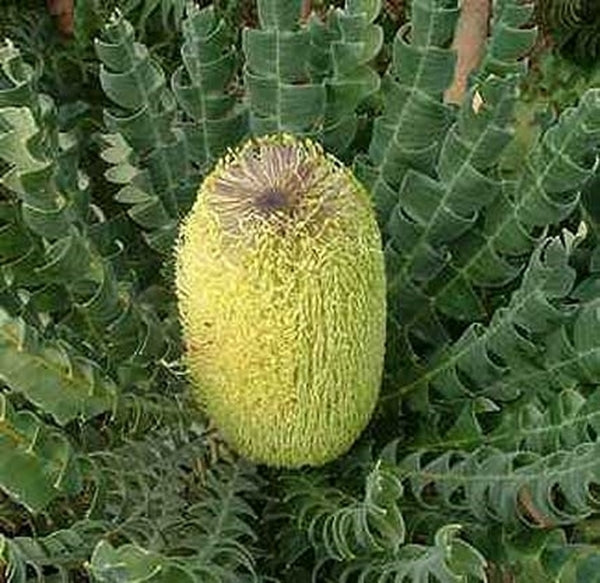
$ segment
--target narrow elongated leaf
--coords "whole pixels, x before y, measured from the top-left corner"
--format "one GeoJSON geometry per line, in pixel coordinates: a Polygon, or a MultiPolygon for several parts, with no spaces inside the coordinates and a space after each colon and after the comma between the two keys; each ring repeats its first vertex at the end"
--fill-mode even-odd
{"type": "Polygon", "coordinates": [[[372,560],[353,560],[341,572],[340,581],[347,583],[359,575],[361,581],[392,581],[396,582],[409,581],[416,583],[427,583],[433,580],[440,583],[454,583],[460,581],[487,581],[486,568],[486,560],[476,548],[459,537],[461,525],[450,524],[440,528],[436,533],[433,545],[411,544],[404,546],[396,556],[372,560]]]}
{"type": "Polygon", "coordinates": [[[380,224],[385,226],[397,201],[397,190],[409,168],[415,168],[429,175],[433,174],[435,162],[443,137],[453,120],[453,111],[442,103],[442,93],[452,80],[455,57],[452,51],[446,48],[451,38],[458,13],[455,3],[438,0],[416,0],[411,7],[414,12],[409,34],[407,25],[398,30],[393,43],[393,58],[388,74],[382,79],[382,88],[385,101],[383,114],[375,120],[367,159],[363,157],[356,159],[355,170],[360,179],[367,185],[374,199],[380,224]]]}
{"type": "Polygon", "coordinates": [[[174,94],[189,118],[182,126],[189,147],[191,159],[204,169],[214,162],[226,148],[235,146],[247,132],[247,112],[237,101],[232,90],[235,72],[237,56],[232,47],[230,35],[224,21],[218,19],[212,6],[200,10],[190,3],[186,19],[183,23],[183,33],[185,41],[181,48],[183,64],[174,72],[171,82],[174,94]]]}
{"type": "Polygon", "coordinates": [[[29,411],[16,412],[4,395],[0,394],[0,488],[14,500],[22,504],[32,512],[41,512],[56,496],[77,493],[82,485],[81,475],[71,446],[67,438],[58,431],[47,426],[29,411]]]}
{"type": "Polygon", "coordinates": [[[20,319],[11,318],[3,309],[0,313],[0,378],[14,390],[21,393],[32,402],[51,415],[58,423],[63,425],[75,419],[85,420],[112,409],[115,405],[117,387],[98,370],[94,364],[80,357],[69,354],[66,347],[56,343],[50,343],[41,341],[34,329],[28,326],[20,319]]]}
{"type": "Polygon", "coordinates": [[[518,0],[495,0],[493,4],[493,14],[490,35],[482,62],[479,68],[479,74],[487,75],[491,73],[501,75],[516,73],[525,73],[528,60],[522,58],[532,49],[537,33],[537,27],[526,26],[531,22],[535,7],[534,2],[522,2],[518,0]]]}
{"type": "MultiPolygon", "coordinates": [[[[398,469],[407,487],[419,505],[428,508],[448,507],[457,515],[473,515],[480,521],[491,520],[513,525],[519,522],[550,524],[572,524],[588,516],[596,510],[600,502],[593,492],[593,488],[600,478],[600,443],[581,443],[572,450],[561,450],[546,456],[517,451],[504,452],[492,447],[482,447],[469,453],[458,450],[449,450],[435,457],[428,457],[426,449],[409,455],[399,461],[398,469]]],[[[395,464],[400,454],[396,441],[387,446],[382,455],[384,460],[395,464]]]]}
{"type": "Polygon", "coordinates": [[[114,550],[107,541],[101,541],[94,550],[91,558],[90,569],[95,581],[103,583],[192,583],[200,580],[188,573],[174,562],[160,555],[132,545],[126,545],[114,550]]]}
{"type": "Polygon", "coordinates": [[[314,13],[308,24],[312,48],[311,63],[311,74],[316,79],[320,79],[325,85],[327,90],[323,137],[323,144],[329,150],[340,156],[344,153],[355,136],[358,125],[358,117],[355,112],[363,100],[377,91],[380,85],[380,78],[371,65],[383,45],[383,29],[374,22],[381,8],[381,2],[368,0],[347,1],[344,9],[331,9],[324,22],[314,13]]]}
{"type": "Polygon", "coordinates": [[[318,138],[323,128],[326,104],[326,91],[323,83],[311,81],[309,68],[311,55],[310,36],[306,28],[297,29],[300,16],[301,2],[284,0],[258,0],[259,19],[263,29],[244,29],[242,39],[245,58],[244,76],[250,104],[250,127],[253,134],[258,135],[274,132],[286,132],[318,138]]]}
{"type": "MultiPolygon", "coordinates": [[[[427,287],[445,268],[453,258],[447,247],[463,234],[473,228],[482,209],[491,203],[501,192],[501,184],[491,171],[510,138],[509,126],[516,93],[516,78],[505,79],[490,77],[470,93],[471,101],[477,94],[483,103],[476,112],[468,99],[462,106],[457,122],[449,129],[443,142],[437,165],[437,180],[414,170],[407,171],[398,194],[398,200],[387,226],[390,238],[386,248],[391,314],[415,335],[424,336],[432,326],[430,320],[435,321],[435,314],[425,321],[414,318],[427,302],[427,287]]],[[[461,281],[450,292],[439,296],[436,307],[441,311],[458,319],[482,317],[484,311],[477,294],[461,281]]],[[[514,277],[516,271],[509,264],[497,262],[496,269],[498,278],[514,277]]]]}
{"type": "Polygon", "coordinates": [[[118,14],[104,29],[102,38],[96,40],[96,51],[102,63],[100,71],[100,81],[107,96],[117,105],[118,109],[106,109],[104,115],[106,124],[112,134],[120,134],[128,148],[119,158],[119,162],[128,164],[117,172],[113,171],[109,176],[120,183],[127,183],[147,193],[147,198],[152,200],[153,209],[152,218],[148,218],[146,203],[134,204],[129,215],[148,230],[147,239],[150,245],[162,252],[169,251],[175,237],[177,218],[191,206],[196,185],[189,164],[189,157],[183,132],[173,126],[176,113],[176,99],[167,87],[164,72],[150,57],[147,47],[135,41],[133,26],[118,14]]]}

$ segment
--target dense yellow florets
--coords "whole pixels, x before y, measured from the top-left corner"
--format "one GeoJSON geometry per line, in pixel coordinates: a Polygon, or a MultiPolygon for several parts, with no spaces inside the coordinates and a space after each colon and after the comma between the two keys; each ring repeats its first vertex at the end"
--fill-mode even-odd
{"type": "Polygon", "coordinates": [[[197,201],[183,225],[177,250],[177,287],[189,368],[200,399],[232,447],[254,461],[280,466],[317,465],[333,459],[348,449],[368,422],[376,401],[381,379],[385,338],[385,282],[380,237],[368,195],[350,172],[312,143],[285,136],[256,139],[222,160],[202,184],[197,201]]]}

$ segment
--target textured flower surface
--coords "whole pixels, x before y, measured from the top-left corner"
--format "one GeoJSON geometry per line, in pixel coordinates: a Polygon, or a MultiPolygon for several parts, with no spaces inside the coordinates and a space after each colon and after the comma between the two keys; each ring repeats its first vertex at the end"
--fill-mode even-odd
{"type": "Polygon", "coordinates": [[[229,442],[242,454],[256,461],[281,466],[319,465],[340,455],[349,448],[370,419],[381,382],[385,340],[385,279],[380,237],[368,194],[348,170],[314,143],[284,135],[255,139],[222,159],[201,186],[197,201],[182,227],[177,252],[177,286],[189,366],[200,399],[229,442]]]}

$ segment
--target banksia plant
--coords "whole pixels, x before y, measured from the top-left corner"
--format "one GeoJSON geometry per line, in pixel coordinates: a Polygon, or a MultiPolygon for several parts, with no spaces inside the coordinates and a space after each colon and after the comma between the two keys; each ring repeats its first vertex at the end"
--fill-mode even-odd
{"type": "MultiPolygon", "coordinates": [[[[597,578],[600,548],[600,90],[592,80],[569,80],[571,92],[550,115],[530,115],[525,86],[545,91],[527,60],[536,42],[535,1],[490,0],[489,31],[464,75],[463,37],[469,2],[457,0],[317,0],[79,0],[73,3],[73,36],[60,35],[43,1],[0,0],[0,89],[0,582],[5,583],[508,583],[589,583],[597,578]],[[449,91],[455,79],[465,80],[457,93],[449,91]]],[[[593,1],[571,0],[559,14],[568,29],[586,27],[593,1]]],[[[577,45],[592,56],[595,36],[577,45]]]]}
{"type": "Polygon", "coordinates": [[[323,464],[346,451],[366,425],[375,405],[381,381],[385,340],[385,278],[380,236],[370,198],[360,183],[343,166],[314,143],[284,135],[260,138],[225,156],[203,182],[197,201],[183,226],[177,252],[177,286],[190,368],[200,397],[221,430],[239,452],[256,461],[277,465],[323,464]]]}

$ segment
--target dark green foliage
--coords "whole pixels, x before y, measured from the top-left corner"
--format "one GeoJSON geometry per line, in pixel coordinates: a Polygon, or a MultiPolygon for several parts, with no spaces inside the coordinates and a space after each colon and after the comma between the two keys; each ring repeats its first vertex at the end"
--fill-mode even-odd
{"type": "Polygon", "coordinates": [[[509,0],[499,0],[492,3],[492,13],[491,31],[480,68],[479,75],[492,73],[502,75],[513,73],[525,73],[527,68],[527,61],[522,58],[530,49],[535,39],[536,30],[529,25],[535,7],[530,3],[521,3],[517,4],[509,0]]]}
{"type": "Polygon", "coordinates": [[[61,494],[76,494],[81,487],[81,476],[74,459],[74,451],[66,436],[56,429],[44,423],[29,410],[15,411],[9,400],[1,394],[0,405],[2,424],[2,438],[0,444],[0,485],[14,500],[18,501],[31,511],[38,512],[45,508],[53,498],[61,494]]]}
{"type": "Polygon", "coordinates": [[[205,479],[198,470],[198,464],[207,463],[209,440],[202,435],[185,437],[160,431],[155,437],[125,444],[117,449],[93,452],[78,456],[77,465],[87,483],[87,507],[80,518],[65,528],[42,537],[19,537],[3,540],[4,557],[9,558],[9,580],[17,582],[28,581],[26,565],[43,577],[47,567],[52,567],[65,577],[76,569],[83,573],[84,561],[91,557],[90,571],[98,581],[131,581],[127,566],[112,567],[114,557],[130,556],[133,563],[136,552],[151,556],[152,560],[188,577],[185,581],[243,581],[248,573],[253,573],[254,561],[243,543],[252,541],[253,535],[249,522],[254,519],[254,513],[242,497],[253,493],[258,485],[252,471],[241,463],[229,464],[222,462],[212,467],[210,475],[205,479]]]}
{"type": "MultiPolygon", "coordinates": [[[[32,1],[1,10],[0,76],[0,580],[11,583],[80,581],[356,583],[537,582],[590,583],[599,573],[598,487],[600,483],[600,215],[599,198],[600,94],[595,68],[577,68],[555,53],[543,53],[532,71],[526,58],[535,40],[532,4],[514,0],[495,1],[488,49],[460,107],[444,103],[444,91],[452,80],[455,58],[450,48],[459,8],[456,0],[412,0],[407,23],[398,3],[363,0],[312,3],[312,15],[301,0],[186,2],[178,0],[77,0],[74,39],[59,38],[47,13],[32,1]],[[378,410],[368,430],[346,456],[322,468],[284,472],[250,465],[229,452],[194,401],[185,372],[172,281],[172,243],[202,179],[222,154],[245,138],[277,130],[311,137],[350,165],[371,192],[386,250],[389,320],[385,379],[378,410]]],[[[546,0],[539,11],[565,53],[593,61],[597,53],[593,2],[546,0]]]]}
{"type": "Polygon", "coordinates": [[[377,466],[365,477],[365,492],[361,498],[355,498],[340,490],[317,482],[309,476],[292,476],[286,486],[290,492],[287,501],[290,515],[296,522],[296,537],[301,538],[306,531],[309,543],[313,547],[320,570],[333,564],[333,581],[351,581],[359,574],[368,581],[382,577],[386,580],[426,581],[432,578],[441,582],[454,581],[456,576],[470,575],[475,580],[485,580],[484,570],[485,560],[476,550],[458,537],[460,526],[447,524],[436,532],[433,545],[406,544],[406,529],[398,502],[404,492],[401,482],[395,473],[377,466]]]}
{"type": "Polygon", "coordinates": [[[183,131],[172,128],[176,113],[176,100],[167,86],[164,73],[151,59],[146,47],[134,42],[134,30],[126,20],[117,19],[106,28],[103,38],[96,41],[96,51],[101,62],[100,81],[107,96],[118,106],[119,110],[106,109],[104,115],[106,127],[111,133],[104,138],[110,147],[103,154],[104,160],[115,165],[107,175],[108,180],[124,185],[117,195],[117,201],[133,205],[129,212],[130,216],[148,232],[146,236],[150,245],[164,253],[174,240],[178,216],[191,204],[191,171],[183,131]]]}
{"type": "Polygon", "coordinates": [[[553,382],[550,373],[536,380],[535,372],[543,373],[539,366],[540,349],[537,341],[553,332],[573,314],[573,306],[567,305],[565,301],[573,287],[576,272],[568,265],[571,243],[563,244],[558,238],[541,244],[533,253],[520,285],[505,306],[498,309],[487,326],[477,323],[473,324],[447,349],[432,360],[426,372],[418,376],[414,381],[399,388],[400,394],[431,389],[441,398],[452,401],[478,396],[504,401],[511,401],[527,390],[523,383],[526,378],[534,389],[534,379],[542,388],[553,382]],[[513,382],[513,375],[519,376],[513,382]]]}
{"type": "Polygon", "coordinates": [[[383,43],[383,32],[381,27],[373,23],[378,16],[381,4],[377,1],[361,1],[347,4],[344,10],[339,8],[328,11],[325,22],[313,14],[308,25],[313,56],[311,58],[311,71],[315,78],[325,83],[327,93],[323,124],[323,143],[330,151],[342,156],[355,137],[358,124],[357,107],[370,95],[378,90],[380,83],[379,75],[372,69],[371,64],[380,51],[383,43]]]}
{"type": "Polygon", "coordinates": [[[575,61],[588,65],[595,62],[600,56],[600,7],[595,0],[540,0],[538,8],[538,12],[540,19],[544,24],[563,53],[575,61]]]}
{"type": "Polygon", "coordinates": [[[294,0],[285,6],[281,3],[262,0],[258,4],[258,10],[260,29],[244,29],[243,34],[243,48],[246,61],[244,67],[244,79],[248,93],[251,116],[251,130],[257,135],[280,131],[286,131],[316,137],[320,135],[326,103],[326,90],[323,84],[310,78],[309,71],[311,45],[309,31],[297,28],[302,6],[301,0],[294,0]]]}
{"type": "Polygon", "coordinates": [[[408,44],[405,29],[399,29],[393,42],[393,56],[389,71],[382,80],[382,89],[385,102],[384,112],[375,122],[367,159],[360,157],[356,169],[357,174],[369,187],[374,198],[381,226],[386,224],[397,197],[396,190],[410,167],[431,171],[440,145],[441,137],[452,122],[453,112],[439,100],[443,91],[449,84],[453,75],[454,54],[448,49],[459,10],[449,10],[438,4],[424,0],[414,2],[412,29],[413,43],[408,44]]]}
{"type": "Polygon", "coordinates": [[[220,156],[228,145],[238,142],[245,136],[247,129],[246,111],[237,101],[233,86],[237,62],[236,53],[232,45],[233,39],[224,20],[218,19],[213,7],[201,11],[194,8],[183,24],[184,43],[181,49],[182,65],[175,71],[172,80],[174,94],[190,121],[182,126],[190,149],[190,156],[195,164],[204,170],[220,156]]]}

